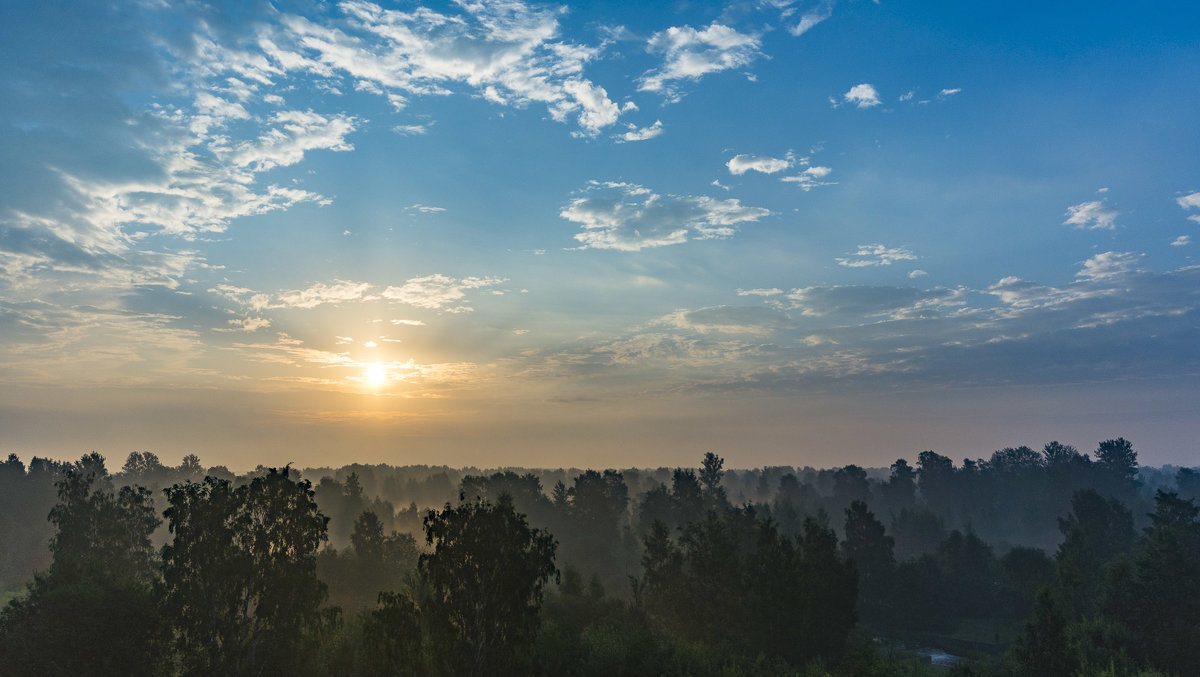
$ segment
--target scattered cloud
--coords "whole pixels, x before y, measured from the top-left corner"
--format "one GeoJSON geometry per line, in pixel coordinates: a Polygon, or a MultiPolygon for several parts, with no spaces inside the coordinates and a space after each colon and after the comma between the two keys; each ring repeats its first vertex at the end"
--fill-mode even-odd
{"type": "Polygon", "coordinates": [[[966,290],[960,288],[952,289],[943,288],[925,289],[906,287],[864,286],[814,286],[794,289],[785,296],[792,308],[799,309],[804,316],[849,315],[876,317],[907,318],[935,312],[949,306],[961,306],[965,304],[966,290]]]}
{"type": "Polygon", "coordinates": [[[414,204],[406,208],[406,210],[414,210],[423,213],[434,213],[445,212],[447,208],[425,205],[417,203],[419,204],[414,204]]]}
{"type": "Polygon", "coordinates": [[[963,90],[960,88],[949,88],[945,89],[941,89],[938,95],[938,98],[943,100],[961,92],[963,90]]]}
{"type": "Polygon", "coordinates": [[[786,182],[794,183],[807,193],[815,187],[833,185],[837,182],[828,182],[822,180],[832,172],[831,168],[823,166],[808,166],[803,171],[796,175],[783,177],[779,180],[786,182]]]}
{"type": "Polygon", "coordinates": [[[863,267],[888,266],[897,261],[916,260],[918,258],[912,251],[905,247],[891,248],[881,244],[859,245],[855,253],[846,257],[839,257],[835,259],[838,265],[855,268],[863,267]]]}
{"type": "Polygon", "coordinates": [[[801,15],[799,22],[787,28],[793,36],[798,36],[802,35],[818,24],[828,19],[832,16],[834,5],[833,0],[823,0],[816,7],[801,15]]]}
{"type": "Polygon", "coordinates": [[[639,90],[661,93],[669,100],[678,100],[681,95],[678,89],[678,82],[684,80],[696,80],[708,74],[743,67],[759,57],[760,40],[758,36],[741,33],[733,28],[715,22],[707,27],[699,30],[689,26],[672,27],[654,34],[648,41],[648,49],[651,53],[663,55],[663,65],[659,68],[647,72],[639,79],[639,90]]]}
{"type": "Polygon", "coordinates": [[[1115,220],[1121,214],[1117,209],[1106,206],[1103,201],[1088,201],[1067,208],[1067,218],[1062,224],[1074,226],[1079,229],[1092,230],[1112,230],[1116,228],[1115,220]]]}
{"type": "Polygon", "coordinates": [[[737,154],[725,164],[732,175],[741,175],[751,171],[767,174],[773,174],[784,170],[790,167],[793,161],[791,157],[777,158],[747,154],[737,154]]]}
{"type": "Polygon", "coordinates": [[[391,129],[398,134],[405,136],[422,135],[428,133],[428,125],[396,125],[391,129]]]}
{"type": "Polygon", "coordinates": [[[755,288],[745,290],[741,289],[737,289],[736,292],[738,296],[759,296],[768,297],[783,294],[783,290],[776,288],[755,288]]]}
{"type": "Polygon", "coordinates": [[[862,83],[854,86],[843,95],[840,103],[846,103],[851,104],[861,109],[877,106],[882,103],[879,94],[873,85],[866,83],[862,83]]]}
{"type": "Polygon", "coordinates": [[[1098,280],[1123,276],[1136,270],[1137,264],[1145,255],[1128,252],[1121,252],[1109,251],[1094,256],[1084,261],[1083,266],[1076,276],[1083,279],[1098,280]]]}
{"type": "Polygon", "coordinates": [[[928,275],[927,271],[919,269],[914,269],[908,273],[908,279],[914,279],[928,275]]]}
{"type": "Polygon", "coordinates": [[[1186,246],[1191,244],[1190,236],[1186,235],[1183,235],[1176,238],[1171,242],[1171,246],[1179,247],[1186,246]]]}
{"type": "MultiPolygon", "coordinates": [[[[350,78],[360,90],[384,95],[396,110],[404,107],[411,96],[442,96],[453,94],[456,87],[497,105],[519,107],[534,103],[545,104],[552,118],[563,123],[573,118],[583,135],[592,136],[616,122],[621,112],[604,89],[582,76],[585,65],[597,57],[600,49],[561,41],[558,17],[562,8],[512,2],[494,3],[460,2],[454,12],[442,13],[428,8],[388,9],[364,0],[348,0],[339,4],[340,15],[315,20],[288,14],[280,17],[281,28],[258,39],[269,69],[262,73],[301,71],[333,83],[340,75],[350,78]]],[[[415,126],[400,126],[400,133],[416,133],[415,126]]]]}
{"type": "Polygon", "coordinates": [[[579,225],[582,231],[574,236],[584,248],[613,249],[624,251],[635,251],[650,247],[679,244],[691,239],[727,238],[733,235],[738,224],[757,221],[771,214],[767,209],[742,205],[738,199],[719,200],[705,196],[685,196],[661,195],[637,184],[610,182],[592,182],[582,195],[571,201],[560,213],[561,217],[579,225]]]}
{"type": "Polygon", "coordinates": [[[616,137],[619,142],[630,142],[641,141],[651,139],[661,135],[664,130],[661,120],[656,120],[653,124],[647,127],[639,128],[632,124],[628,125],[628,131],[616,137]]]}
{"type": "Polygon", "coordinates": [[[282,292],[277,297],[276,302],[266,307],[275,308],[283,307],[309,309],[326,304],[334,304],[351,301],[369,300],[374,297],[366,295],[372,285],[368,283],[336,280],[329,284],[317,282],[305,289],[282,292]]]}
{"type": "Polygon", "coordinates": [[[700,333],[708,333],[712,332],[746,334],[766,334],[788,323],[789,319],[785,313],[777,309],[763,306],[726,306],[722,305],[691,310],[679,310],[665,317],[662,321],[677,328],[694,330],[700,333]]]}
{"type": "Polygon", "coordinates": [[[483,289],[494,287],[504,282],[505,278],[489,277],[469,277],[459,279],[440,274],[433,274],[425,276],[412,278],[401,285],[388,287],[380,294],[383,298],[399,303],[451,313],[472,312],[473,308],[464,303],[468,290],[483,289]]]}
{"type": "MultiPolygon", "coordinates": [[[[1176,199],[1180,207],[1186,210],[1195,209],[1200,209],[1200,192],[1195,192],[1182,196],[1176,199]]],[[[1200,215],[1193,214],[1188,216],[1187,219],[1200,224],[1200,215]]]]}

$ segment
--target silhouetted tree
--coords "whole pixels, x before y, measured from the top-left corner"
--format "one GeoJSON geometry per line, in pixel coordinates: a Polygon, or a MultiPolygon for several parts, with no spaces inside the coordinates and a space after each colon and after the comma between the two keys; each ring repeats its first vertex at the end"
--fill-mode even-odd
{"type": "Polygon", "coordinates": [[[421,556],[419,568],[430,589],[430,598],[420,611],[429,620],[438,644],[434,652],[451,675],[517,674],[536,633],[545,583],[558,572],[554,565],[555,541],[549,534],[529,527],[525,516],[517,513],[508,494],[502,494],[495,504],[477,500],[464,501],[456,507],[447,506],[441,511],[429,511],[424,520],[427,541],[434,551],[421,556]]]}
{"type": "Polygon", "coordinates": [[[25,597],[13,600],[0,616],[0,674],[23,675],[154,675],[162,669],[162,643],[166,635],[157,615],[156,570],[150,536],[159,522],[148,490],[135,486],[113,491],[102,457],[93,452],[65,471],[57,486],[59,499],[48,518],[57,529],[50,546],[54,558],[48,574],[35,577],[25,597]]]}
{"type": "Polygon", "coordinates": [[[167,612],[176,632],[176,649],[186,673],[238,675],[303,674],[311,670],[310,653],[323,619],[319,609],[326,596],[325,586],[316,578],[316,552],[326,533],[326,518],[318,512],[309,482],[293,482],[287,469],[272,470],[235,489],[228,481],[206,478],[204,484],[184,483],[165,490],[170,506],[164,513],[174,538],[162,551],[167,612]]]}

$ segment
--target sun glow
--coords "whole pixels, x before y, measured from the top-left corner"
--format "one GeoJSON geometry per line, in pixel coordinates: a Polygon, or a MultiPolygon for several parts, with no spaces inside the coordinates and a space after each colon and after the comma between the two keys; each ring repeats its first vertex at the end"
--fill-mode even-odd
{"type": "Polygon", "coordinates": [[[378,388],[384,385],[388,379],[387,370],[381,365],[376,363],[368,367],[366,374],[366,379],[369,385],[375,388],[378,388]]]}

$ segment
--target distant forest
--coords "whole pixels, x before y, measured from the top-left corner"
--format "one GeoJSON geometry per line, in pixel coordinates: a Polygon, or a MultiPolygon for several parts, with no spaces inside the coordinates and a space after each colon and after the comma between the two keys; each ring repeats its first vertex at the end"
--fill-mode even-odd
{"type": "Polygon", "coordinates": [[[1101,675],[1200,675],[1200,473],[1194,468],[1140,468],[1131,442],[1114,438],[1088,454],[1061,443],[1001,449],[986,459],[955,461],[930,450],[875,470],[860,467],[727,469],[718,454],[705,453],[695,468],[602,470],[350,465],[339,468],[264,468],[240,475],[188,455],[179,466],[166,466],[151,452],[133,452],[116,473],[95,452],[70,463],[9,455],[0,475],[0,675],[580,675],[670,676],[1101,675]]]}

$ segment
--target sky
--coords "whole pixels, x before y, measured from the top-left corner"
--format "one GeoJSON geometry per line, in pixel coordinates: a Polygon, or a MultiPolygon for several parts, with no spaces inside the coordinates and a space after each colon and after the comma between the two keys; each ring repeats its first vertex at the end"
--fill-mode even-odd
{"type": "Polygon", "coordinates": [[[338,465],[352,462],[609,467],[694,465],[711,450],[733,467],[881,465],[931,449],[955,459],[986,457],[998,448],[1058,440],[1090,453],[1105,438],[1128,437],[1145,464],[1197,464],[1200,444],[1200,5],[1190,2],[941,3],[882,0],[525,3],[519,0],[196,2],[0,2],[0,452],[70,459],[95,449],[118,464],[131,451],[154,451],[168,464],[193,451],[208,465],[338,465]]]}

